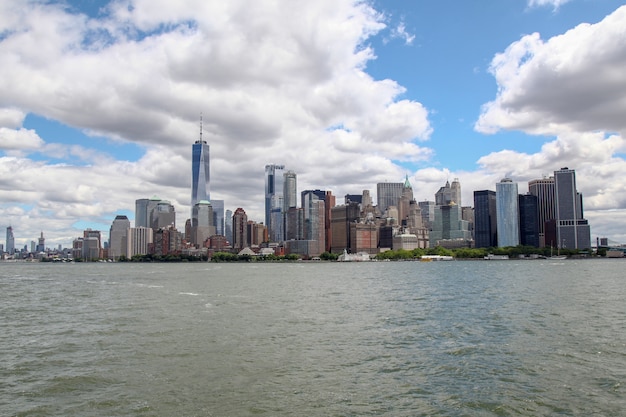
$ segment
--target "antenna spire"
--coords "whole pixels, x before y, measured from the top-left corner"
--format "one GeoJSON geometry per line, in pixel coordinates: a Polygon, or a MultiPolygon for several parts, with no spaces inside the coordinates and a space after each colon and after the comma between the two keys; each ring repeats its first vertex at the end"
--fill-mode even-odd
{"type": "Polygon", "coordinates": [[[199,137],[201,144],[202,142],[202,111],[200,114],[200,139],[199,137]]]}

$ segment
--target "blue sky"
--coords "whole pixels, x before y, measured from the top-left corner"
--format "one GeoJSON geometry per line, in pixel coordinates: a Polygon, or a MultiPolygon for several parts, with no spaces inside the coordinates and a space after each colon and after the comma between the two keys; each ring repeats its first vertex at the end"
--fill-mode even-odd
{"type": "Polygon", "coordinates": [[[243,207],[251,219],[263,220],[263,166],[278,162],[298,172],[298,189],[325,188],[340,196],[376,189],[377,181],[400,181],[408,174],[418,200],[431,199],[444,181],[459,178],[463,191],[463,205],[472,205],[472,190],[493,188],[502,176],[511,176],[525,192],[527,182],[565,166],[575,169],[593,234],[626,243],[625,149],[626,75],[622,74],[626,58],[625,8],[622,1],[601,0],[419,1],[383,0],[321,0],[317,2],[244,2],[139,0],[29,1],[11,0],[0,4],[0,213],[22,244],[34,240],[42,229],[50,243],[68,245],[88,224],[104,230],[117,213],[132,213],[135,199],[157,195],[174,203],[180,228],[189,214],[191,145],[197,138],[202,113],[205,139],[211,144],[211,197],[225,199],[228,210],[243,207]]]}

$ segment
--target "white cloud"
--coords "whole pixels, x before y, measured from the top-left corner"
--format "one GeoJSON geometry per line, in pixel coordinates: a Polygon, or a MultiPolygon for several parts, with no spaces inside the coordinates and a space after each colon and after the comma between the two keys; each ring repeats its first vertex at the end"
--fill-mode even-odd
{"type": "Polygon", "coordinates": [[[496,55],[491,64],[491,70],[498,84],[498,94],[495,100],[485,105],[475,127],[479,132],[494,133],[501,129],[521,130],[528,133],[554,135],[565,132],[604,131],[626,134],[626,79],[626,27],[626,6],[622,6],[597,24],[582,24],[560,36],[556,36],[544,42],[537,33],[529,35],[510,45],[504,53],[496,55]]]}
{"type": "Polygon", "coordinates": [[[38,150],[44,143],[34,130],[21,128],[17,130],[3,127],[0,127],[0,150],[9,151],[27,151],[38,150]]]}

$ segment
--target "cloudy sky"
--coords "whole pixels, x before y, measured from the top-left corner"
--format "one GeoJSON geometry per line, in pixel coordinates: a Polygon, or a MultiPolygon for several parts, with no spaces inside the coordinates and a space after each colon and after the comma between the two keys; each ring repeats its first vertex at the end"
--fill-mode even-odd
{"type": "Polygon", "coordinates": [[[249,218],[263,222],[264,165],[281,163],[298,173],[298,189],[323,188],[339,196],[370,189],[374,195],[378,181],[399,182],[408,174],[417,200],[432,200],[438,188],[456,177],[461,181],[464,205],[472,205],[472,191],[492,188],[504,175],[513,178],[524,193],[529,180],[549,175],[563,166],[576,169],[578,188],[584,195],[585,217],[590,220],[593,240],[598,236],[626,243],[626,8],[620,0],[442,0],[422,1],[386,0],[228,0],[75,0],[71,1],[3,0],[0,4],[0,228],[12,225],[18,247],[28,243],[44,232],[48,246],[67,245],[88,226],[107,233],[114,215],[125,214],[134,220],[134,200],[156,195],[175,204],[180,229],[190,212],[191,144],[198,139],[200,114],[203,120],[203,137],[211,146],[211,198],[224,199],[227,209],[245,208],[249,218]]]}

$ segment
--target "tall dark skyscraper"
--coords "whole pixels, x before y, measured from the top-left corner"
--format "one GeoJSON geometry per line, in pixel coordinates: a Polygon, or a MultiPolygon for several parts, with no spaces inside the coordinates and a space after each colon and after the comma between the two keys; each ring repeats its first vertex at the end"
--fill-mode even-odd
{"type": "Polygon", "coordinates": [[[209,146],[206,141],[202,140],[202,120],[200,126],[200,138],[192,146],[192,182],[191,205],[192,210],[196,203],[203,200],[210,201],[210,151],[209,146]]]}
{"type": "MultiPolygon", "coordinates": [[[[546,222],[553,221],[556,219],[555,182],[554,177],[543,177],[545,178],[529,181],[528,185],[529,193],[537,197],[538,211],[539,243],[540,247],[551,246],[551,242],[546,242],[545,236],[546,232],[546,222]]],[[[553,247],[556,242],[552,242],[553,247]]]]}
{"type": "Polygon", "coordinates": [[[482,190],[478,191],[474,191],[474,225],[475,247],[480,248],[497,247],[497,227],[496,204],[496,195],[495,191],[489,190],[482,190]]]}
{"type": "Polygon", "coordinates": [[[540,242],[539,237],[538,212],[538,197],[529,193],[527,194],[518,196],[518,201],[520,220],[520,244],[528,246],[539,247],[540,242]]]}
{"type": "Polygon", "coordinates": [[[284,165],[279,165],[271,164],[265,166],[265,223],[268,229],[269,239],[274,242],[282,240],[283,234],[283,203],[284,165]]]}
{"type": "Polygon", "coordinates": [[[583,210],[582,195],[577,191],[576,187],[575,170],[571,170],[567,168],[563,168],[554,172],[557,209],[556,210],[556,234],[558,247],[572,249],[586,249],[591,248],[590,227],[586,219],[583,218],[583,210]]]}

